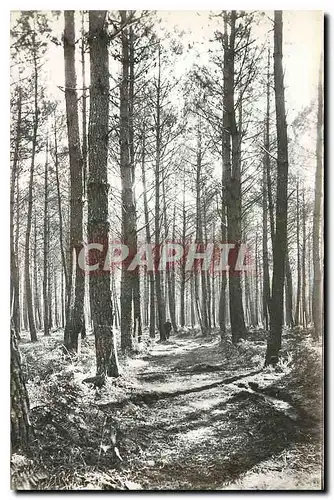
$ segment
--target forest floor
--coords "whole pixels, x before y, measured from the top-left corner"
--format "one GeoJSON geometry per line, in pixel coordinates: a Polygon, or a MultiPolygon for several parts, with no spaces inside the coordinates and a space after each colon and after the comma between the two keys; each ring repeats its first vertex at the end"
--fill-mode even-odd
{"type": "Polygon", "coordinates": [[[322,346],[313,342],[308,332],[297,330],[284,332],[281,358],[277,367],[262,369],[267,339],[264,331],[254,330],[246,340],[235,346],[228,340],[221,341],[217,332],[205,338],[195,331],[184,330],[163,343],[146,340],[138,351],[129,357],[120,357],[122,375],[117,379],[109,379],[104,389],[96,389],[82,381],[95,373],[94,338],[90,335],[83,341],[78,357],[70,358],[62,350],[62,331],[53,332],[52,337],[41,337],[37,343],[21,342],[23,365],[27,376],[34,436],[32,457],[12,456],[12,482],[15,489],[179,490],[318,490],[323,488],[322,469],[323,456],[322,443],[323,416],[322,411],[322,346]]]}

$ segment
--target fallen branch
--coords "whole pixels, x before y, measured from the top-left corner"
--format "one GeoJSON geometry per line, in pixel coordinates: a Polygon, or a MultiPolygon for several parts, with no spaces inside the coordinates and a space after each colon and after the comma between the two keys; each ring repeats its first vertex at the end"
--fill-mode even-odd
{"type": "Polygon", "coordinates": [[[168,375],[188,375],[202,373],[209,373],[226,370],[226,364],[215,365],[206,363],[201,363],[191,367],[187,369],[178,369],[168,370],[164,372],[143,372],[138,374],[138,378],[142,378],[148,380],[156,380],[165,378],[168,375]]]}
{"type": "Polygon", "coordinates": [[[261,393],[249,388],[248,390],[243,390],[236,394],[230,399],[234,399],[242,397],[247,398],[251,398],[265,402],[279,413],[283,414],[287,418],[294,422],[297,422],[301,420],[301,416],[297,409],[290,404],[278,398],[261,393]]]}
{"type": "Polygon", "coordinates": [[[203,385],[175,391],[148,391],[136,394],[132,397],[118,401],[98,404],[99,408],[104,408],[108,407],[121,408],[128,404],[134,404],[141,403],[150,404],[160,400],[203,391],[224,385],[232,383],[240,379],[255,375],[261,372],[262,368],[258,370],[220,380],[215,382],[203,385]]]}

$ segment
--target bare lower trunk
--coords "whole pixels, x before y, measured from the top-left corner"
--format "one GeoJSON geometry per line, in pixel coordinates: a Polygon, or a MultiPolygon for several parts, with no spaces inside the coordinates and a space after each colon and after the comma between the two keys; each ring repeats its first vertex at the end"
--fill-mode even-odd
{"type": "MultiPolygon", "coordinates": [[[[147,244],[151,244],[151,235],[149,221],[149,216],[147,194],[146,176],[145,167],[146,140],[145,135],[145,125],[144,123],[142,134],[142,151],[141,160],[142,182],[143,186],[144,208],[145,226],[146,238],[147,244]]],[[[149,314],[149,327],[150,337],[153,338],[155,337],[155,288],[154,277],[153,272],[149,272],[149,301],[150,305],[149,314]]]]}
{"type": "MultiPolygon", "coordinates": [[[[172,270],[167,263],[166,270],[166,282],[168,302],[169,311],[171,324],[175,333],[177,331],[175,309],[175,299],[173,291],[172,275],[173,269],[172,270]]],[[[164,223],[165,239],[168,240],[168,231],[167,214],[166,201],[165,184],[164,179],[162,183],[163,197],[163,215],[164,223]]],[[[174,241],[173,237],[171,241],[174,241]]]]}
{"type": "Polygon", "coordinates": [[[287,250],[286,259],[286,268],[285,287],[286,321],[287,326],[291,328],[294,326],[293,315],[293,307],[292,298],[293,292],[292,277],[289,258],[288,252],[287,250]]]}
{"type": "Polygon", "coordinates": [[[299,196],[299,183],[297,180],[297,184],[296,201],[297,202],[296,209],[297,213],[296,218],[296,234],[297,256],[297,290],[296,295],[295,316],[294,321],[295,325],[300,325],[300,313],[301,291],[301,269],[300,246],[300,208],[299,203],[300,205],[299,196]]]}
{"type": "MultiPolygon", "coordinates": [[[[185,312],[185,298],[186,280],[185,263],[183,260],[181,263],[181,273],[180,280],[181,278],[180,291],[180,327],[184,327],[186,323],[185,312]]],[[[186,239],[186,215],[185,192],[185,185],[186,181],[185,168],[183,174],[183,180],[182,215],[182,244],[185,245],[186,239]]]]}
{"type": "Polygon", "coordinates": [[[74,11],[64,11],[65,24],[64,35],[65,84],[65,95],[68,137],[68,141],[70,164],[70,176],[71,180],[70,193],[70,254],[75,256],[74,264],[69,275],[69,284],[71,284],[73,279],[72,275],[74,272],[74,288],[71,292],[72,299],[69,303],[69,310],[67,316],[64,338],[66,347],[70,350],[77,351],[78,347],[78,335],[84,330],[84,317],[83,310],[85,287],[84,275],[78,264],[78,255],[82,248],[83,230],[83,207],[82,203],[83,195],[83,163],[80,146],[78,110],[78,100],[76,88],[75,53],[75,34],[74,11]]]}
{"type": "MultiPolygon", "coordinates": [[[[203,182],[202,177],[202,166],[203,154],[202,147],[201,124],[199,120],[197,131],[197,150],[196,173],[196,241],[202,249],[204,243],[202,221],[202,208],[201,204],[202,186],[203,182]]],[[[197,274],[195,277],[195,290],[196,298],[195,296],[198,316],[200,323],[203,336],[209,334],[208,309],[207,284],[207,276],[202,264],[200,264],[201,292],[201,307],[200,304],[200,300],[198,287],[197,274]]],[[[195,274],[199,271],[195,269],[195,274]]]]}
{"type": "MultiPolygon", "coordinates": [[[[134,221],[135,235],[134,240],[135,251],[137,251],[137,219],[135,193],[135,155],[134,132],[134,110],[135,88],[135,50],[134,35],[132,26],[130,24],[129,31],[129,35],[128,39],[129,53],[128,57],[129,61],[129,103],[128,110],[129,150],[131,170],[131,185],[134,209],[134,221]]],[[[133,271],[132,282],[133,319],[133,338],[140,342],[142,339],[142,327],[141,304],[140,275],[137,268],[133,271]]]]}
{"type": "MultiPolygon", "coordinates": [[[[18,248],[15,246],[14,237],[14,220],[15,198],[15,185],[17,185],[17,194],[19,189],[18,179],[19,175],[18,171],[19,161],[19,151],[21,139],[21,127],[22,105],[22,96],[21,87],[18,90],[18,103],[17,101],[18,111],[16,130],[15,145],[13,161],[11,171],[10,200],[10,241],[11,263],[11,285],[10,302],[12,310],[11,311],[11,316],[13,320],[13,326],[18,339],[20,335],[20,329],[19,282],[18,248]]],[[[16,210],[19,211],[18,202],[18,194],[17,199],[16,210]]]]}
{"type": "MultiPolygon", "coordinates": [[[[229,117],[226,111],[223,116],[222,143],[221,147],[222,169],[222,192],[221,215],[221,242],[225,245],[227,238],[227,221],[226,217],[227,213],[226,204],[226,193],[228,177],[230,170],[230,138],[228,132],[229,117]]],[[[224,338],[226,333],[226,294],[227,280],[226,271],[223,270],[221,276],[221,281],[219,301],[219,325],[221,338],[224,338]]],[[[227,90],[227,82],[225,77],[224,82],[224,89],[227,90]]],[[[227,62],[226,58],[228,54],[226,52],[224,62],[226,66],[227,62]]],[[[226,92],[224,95],[224,106],[226,103],[226,92]]],[[[227,36],[225,32],[225,40],[227,36]]],[[[225,30],[226,29],[226,22],[225,25],[225,30]]]]}
{"type": "MultiPolygon", "coordinates": [[[[133,172],[129,154],[129,134],[130,130],[129,123],[129,42],[128,29],[124,28],[122,32],[122,76],[120,88],[120,163],[122,190],[122,242],[129,248],[129,260],[124,262],[122,267],[121,288],[121,346],[123,350],[133,348],[133,340],[132,307],[133,303],[134,293],[139,294],[139,281],[134,291],[134,279],[136,272],[128,270],[128,265],[136,253],[137,242],[136,225],[136,214],[134,202],[133,187],[133,172]]],[[[126,25],[127,19],[127,11],[120,11],[122,25],[126,25]]]]}
{"type": "Polygon", "coordinates": [[[195,324],[195,300],[194,281],[194,276],[192,275],[189,280],[190,294],[190,300],[191,318],[191,327],[194,328],[195,324]]]}
{"type": "Polygon", "coordinates": [[[268,185],[267,180],[267,175],[269,156],[266,152],[263,159],[263,179],[262,192],[263,196],[262,203],[262,240],[263,278],[262,290],[263,300],[263,315],[264,327],[267,331],[269,328],[269,320],[270,292],[270,280],[269,273],[268,250],[268,202],[267,189],[268,185]]]}
{"type": "Polygon", "coordinates": [[[282,11],[275,11],[274,36],[274,67],[275,89],[276,118],[277,140],[277,188],[276,211],[276,228],[273,252],[273,273],[270,326],[270,334],[268,340],[265,364],[276,364],[281,346],[281,342],[283,318],[283,297],[287,240],[287,196],[288,174],[288,146],[284,91],[284,81],[282,59],[282,31],[283,27],[282,18],[282,11]]]}
{"type": "Polygon", "coordinates": [[[68,292],[69,288],[69,283],[68,274],[64,244],[64,229],[62,212],[61,197],[59,177],[59,170],[58,151],[57,128],[56,120],[55,118],[54,129],[54,142],[55,170],[57,193],[57,199],[59,222],[59,240],[60,244],[61,258],[65,282],[66,291],[68,292]]]}
{"type": "Polygon", "coordinates": [[[302,323],[304,328],[306,328],[308,324],[308,313],[307,302],[306,291],[307,287],[306,276],[306,253],[307,249],[306,232],[306,218],[305,195],[305,189],[303,189],[303,193],[302,197],[303,207],[302,213],[303,217],[302,226],[302,323]]]}
{"type": "MultiPolygon", "coordinates": [[[[155,254],[156,267],[158,268],[158,264],[160,260],[160,184],[161,180],[160,175],[161,137],[161,125],[160,121],[161,109],[161,59],[160,44],[158,50],[158,77],[157,84],[156,117],[156,132],[155,143],[156,147],[155,172],[155,254]]],[[[156,293],[158,316],[158,325],[160,336],[160,340],[162,341],[166,340],[164,327],[165,319],[165,306],[164,297],[162,291],[161,281],[162,281],[161,273],[158,269],[155,276],[156,293]]]]}
{"type": "Polygon", "coordinates": [[[11,375],[10,379],[11,409],[10,415],[11,421],[11,440],[12,452],[27,452],[30,446],[32,429],[29,417],[29,400],[22,368],[21,358],[14,330],[15,329],[11,328],[11,375]]]}
{"type": "Polygon", "coordinates": [[[270,80],[270,49],[268,49],[267,77],[266,90],[266,98],[267,102],[266,107],[266,114],[265,137],[264,145],[265,151],[264,155],[265,161],[266,174],[267,180],[267,193],[269,214],[270,228],[270,234],[271,238],[272,248],[274,247],[275,231],[274,209],[273,196],[272,182],[271,175],[271,168],[270,145],[270,80]]]}
{"type": "MultiPolygon", "coordinates": [[[[226,159],[227,169],[227,182],[226,197],[228,228],[227,232],[228,236],[228,241],[234,243],[237,251],[241,242],[241,127],[242,123],[241,114],[241,100],[239,103],[239,124],[237,128],[234,100],[234,63],[236,12],[232,10],[230,23],[231,29],[229,44],[227,42],[227,35],[224,49],[227,51],[226,66],[224,63],[224,78],[226,78],[226,100],[225,102],[228,125],[227,129],[232,143],[232,152],[229,141],[227,145],[228,158],[226,159]]],[[[246,331],[242,298],[241,277],[239,272],[234,272],[232,267],[229,277],[229,302],[232,342],[237,343],[239,339],[245,337],[246,331]]]]}
{"type": "Polygon", "coordinates": [[[13,316],[14,328],[18,340],[20,340],[21,326],[21,289],[20,285],[19,262],[19,241],[20,221],[19,198],[19,177],[17,174],[16,191],[16,224],[15,237],[14,250],[16,258],[16,268],[17,272],[16,279],[16,292],[14,298],[14,312],[13,316]]]}
{"type": "Polygon", "coordinates": [[[48,283],[49,279],[48,272],[49,261],[48,263],[49,241],[49,233],[48,228],[49,224],[48,217],[48,171],[49,167],[48,162],[48,139],[47,137],[46,154],[44,177],[44,226],[43,243],[44,249],[43,254],[43,291],[44,321],[44,335],[47,336],[50,334],[49,316],[49,299],[48,283]]]}
{"type": "Polygon", "coordinates": [[[38,106],[38,73],[36,47],[33,48],[34,71],[34,114],[33,131],[32,146],[30,170],[30,175],[28,193],[28,204],[27,223],[25,241],[25,260],[24,264],[25,284],[25,297],[31,341],[37,341],[37,336],[34,318],[30,271],[30,243],[32,220],[33,198],[34,170],[35,172],[35,160],[37,140],[38,120],[39,113],[38,106]]]}
{"type": "Polygon", "coordinates": [[[322,69],[323,61],[321,57],[321,65],[319,73],[318,92],[317,136],[316,149],[316,165],[315,188],[315,193],[313,219],[313,273],[314,275],[312,297],[312,309],[314,328],[314,336],[317,340],[322,334],[323,326],[322,315],[322,305],[323,301],[322,296],[322,260],[320,251],[321,247],[320,231],[321,225],[322,198],[323,188],[323,100],[322,69]]]}
{"type": "Polygon", "coordinates": [[[53,283],[54,285],[53,289],[54,295],[54,321],[55,319],[54,325],[57,330],[59,325],[58,308],[58,291],[57,274],[55,270],[54,271],[53,278],[53,283]]]}
{"type": "MultiPolygon", "coordinates": [[[[104,246],[108,246],[109,238],[108,207],[108,194],[109,186],[107,176],[108,136],[109,98],[109,74],[108,35],[105,28],[106,11],[89,11],[90,76],[91,85],[90,93],[89,142],[89,175],[87,188],[88,196],[88,241],[93,242],[101,242],[104,246]]],[[[91,314],[95,338],[96,356],[96,368],[97,374],[96,381],[98,385],[104,384],[107,375],[117,377],[119,373],[116,345],[113,329],[113,311],[110,290],[110,273],[100,272],[89,274],[89,283],[91,314]]],[[[103,265],[106,249],[100,263],[103,265]]]]}

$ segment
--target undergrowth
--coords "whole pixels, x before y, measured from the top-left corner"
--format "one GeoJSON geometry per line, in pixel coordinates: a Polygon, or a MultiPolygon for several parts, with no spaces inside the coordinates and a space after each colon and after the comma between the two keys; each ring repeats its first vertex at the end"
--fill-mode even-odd
{"type": "MultiPolygon", "coordinates": [[[[180,428],[180,414],[178,404],[183,401],[197,401],[191,397],[162,402],[153,407],[129,403],[126,408],[105,410],[100,407],[101,402],[115,402],[129,398],[142,390],[139,366],[145,365],[145,372],[158,369],[171,377],[192,367],[223,366],[223,374],[241,373],[262,368],[265,351],[265,332],[257,330],[235,347],[228,338],[221,340],[217,334],[203,339],[198,331],[196,349],[179,351],[183,338],[189,338],[189,331],[181,331],[164,346],[155,347],[158,356],[150,357],[151,341],[147,340],[130,356],[119,355],[122,375],[117,379],[109,379],[105,387],[98,389],[81,382],[89,375],[94,375],[95,369],[94,339],[90,335],[81,343],[79,356],[69,356],[62,348],[62,331],[57,332],[50,337],[41,337],[37,343],[21,343],[21,350],[31,409],[31,421],[34,431],[30,457],[17,454],[12,456],[12,488],[18,489],[62,490],[107,489],[140,489],[138,470],[141,466],[147,475],[146,487],[150,488],[150,470],[156,467],[150,456],[160,449],[162,454],[171,446],[181,429],[194,440],[196,436],[191,433],[192,420],[185,419],[180,428]],[[168,412],[162,418],[161,411],[168,412]],[[164,349],[171,350],[166,356],[164,349]],[[176,414],[170,422],[174,410],[176,414]],[[157,414],[154,408],[161,409],[157,414]]],[[[312,342],[311,337],[299,333],[283,341],[281,360],[276,367],[263,370],[257,379],[269,381],[285,391],[310,420],[312,429],[309,434],[310,439],[320,442],[322,396],[321,392],[322,370],[321,348],[312,342]]],[[[218,409],[217,416],[192,410],[192,418],[195,424],[202,418],[207,418],[207,430],[220,418],[218,409]]],[[[203,374],[183,375],[184,384],[190,383],[203,374]]],[[[234,432],[239,433],[238,428],[229,420],[232,450],[234,432]]],[[[259,447],[264,422],[256,433],[259,447]]],[[[257,413],[257,419],[262,419],[260,406],[253,403],[257,413]]],[[[159,481],[159,471],[154,471],[151,482],[159,481]]],[[[252,399],[246,395],[244,415],[252,399]]],[[[218,457],[221,453],[218,441],[213,448],[218,457]]],[[[232,405],[233,421],[238,422],[240,417],[235,413],[232,405]]],[[[239,404],[237,395],[229,404],[239,404]]],[[[213,377],[222,377],[222,372],[209,375],[213,377]]],[[[195,454],[200,453],[193,440],[195,454]]],[[[263,446],[270,446],[265,439],[263,446]]]]}

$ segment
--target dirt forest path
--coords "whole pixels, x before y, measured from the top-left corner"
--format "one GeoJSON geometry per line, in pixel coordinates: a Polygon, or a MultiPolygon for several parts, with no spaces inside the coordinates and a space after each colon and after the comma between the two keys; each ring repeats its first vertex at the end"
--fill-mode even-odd
{"type": "Polygon", "coordinates": [[[120,357],[121,377],[108,380],[105,387],[98,389],[84,381],[95,373],[94,338],[91,334],[82,343],[78,357],[70,358],[64,353],[62,345],[63,331],[59,330],[50,337],[41,337],[37,344],[22,340],[21,345],[31,407],[31,417],[35,432],[35,456],[37,476],[42,478],[36,482],[37,489],[126,489],[159,490],[321,489],[321,416],[316,409],[321,408],[320,382],[321,372],[321,347],[312,344],[303,333],[286,332],[283,343],[282,360],[275,369],[263,369],[266,342],[264,331],[250,332],[248,339],[235,346],[227,339],[221,340],[218,332],[204,338],[196,331],[179,332],[164,343],[145,341],[137,353],[120,357]]]}
{"type": "MultiPolygon", "coordinates": [[[[133,479],[145,489],[170,489],[187,490],[234,489],[233,483],[257,467],[266,469],[262,480],[277,488],[277,481],[287,489],[304,480],[303,474],[289,469],[289,453],[295,458],[295,445],[301,446],[308,432],[302,421],[304,416],[290,403],[281,399],[271,387],[279,384],[282,373],[264,373],[259,366],[259,356],[242,345],[237,348],[228,343],[222,343],[219,337],[184,337],[178,336],[165,343],[158,343],[145,355],[131,361],[128,368],[134,372],[142,390],[134,396],[130,396],[128,401],[119,411],[111,404],[110,409],[121,435],[120,443],[131,442],[136,443],[136,453],[126,460],[133,479]]],[[[252,484],[253,489],[260,488],[259,484],[252,484]]],[[[103,408],[108,411],[108,404],[103,408]]]]}

